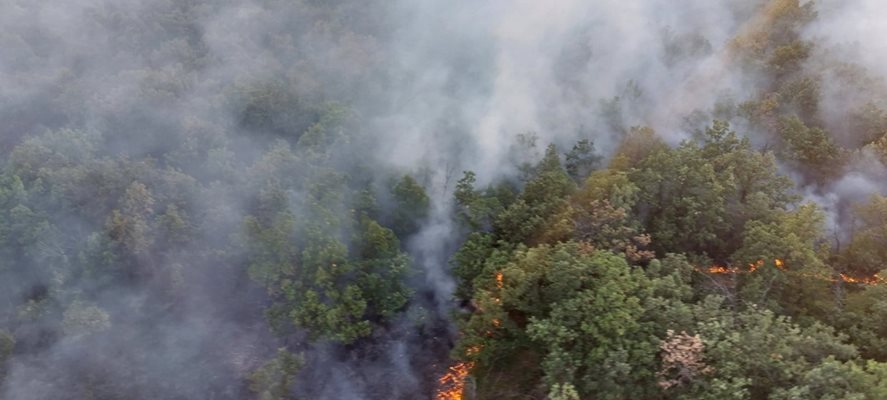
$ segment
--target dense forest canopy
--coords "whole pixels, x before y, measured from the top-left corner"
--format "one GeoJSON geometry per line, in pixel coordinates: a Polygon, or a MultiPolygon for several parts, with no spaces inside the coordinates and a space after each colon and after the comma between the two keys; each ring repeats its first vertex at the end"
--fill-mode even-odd
{"type": "Polygon", "coordinates": [[[479,2],[348,0],[5,0],[0,9],[0,399],[595,399],[874,400],[887,398],[887,55],[887,7],[879,0],[694,0],[479,2]]]}

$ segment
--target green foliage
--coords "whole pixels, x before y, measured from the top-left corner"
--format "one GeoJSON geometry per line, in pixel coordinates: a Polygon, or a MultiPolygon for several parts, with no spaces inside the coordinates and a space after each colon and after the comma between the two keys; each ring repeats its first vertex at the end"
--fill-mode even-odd
{"type": "Polygon", "coordinates": [[[486,230],[491,227],[496,217],[508,206],[514,201],[515,195],[505,183],[480,191],[475,188],[476,176],[474,172],[465,171],[462,178],[457,182],[454,192],[454,197],[457,205],[456,216],[463,224],[474,230],[486,230]]]}
{"type": "Polygon", "coordinates": [[[590,172],[596,168],[603,158],[595,152],[594,143],[587,139],[582,139],[576,143],[570,151],[565,154],[565,169],[572,179],[578,182],[585,178],[590,172]]]}
{"type": "Polygon", "coordinates": [[[604,169],[592,173],[586,180],[583,186],[571,197],[570,206],[567,217],[571,220],[571,237],[591,244],[598,248],[619,251],[625,250],[631,245],[630,241],[638,236],[639,225],[630,215],[630,211],[635,205],[638,199],[638,187],[630,181],[626,173],[610,169],[604,169]]]}
{"type": "Polygon", "coordinates": [[[293,92],[287,82],[262,82],[252,85],[238,88],[235,98],[239,100],[235,106],[240,117],[239,124],[246,129],[273,134],[298,138],[302,133],[313,121],[316,112],[293,92]]]}
{"type": "Polygon", "coordinates": [[[471,299],[474,290],[473,286],[473,282],[484,272],[487,261],[493,254],[496,249],[494,245],[494,236],[488,233],[474,232],[468,235],[468,236],[454,255],[452,259],[453,269],[453,274],[458,280],[458,286],[454,295],[458,298],[465,300],[471,299]]]}
{"type": "Polygon", "coordinates": [[[721,254],[728,244],[722,239],[730,227],[727,223],[726,206],[727,185],[733,183],[722,178],[696,145],[687,143],[676,149],[657,152],[644,159],[632,176],[632,180],[640,189],[639,206],[646,215],[645,225],[649,228],[658,252],[679,251],[721,254]]]}
{"type": "Polygon", "coordinates": [[[829,358],[801,375],[801,383],[793,387],[776,389],[770,398],[780,400],[821,399],[863,400],[871,397],[866,396],[866,386],[864,385],[865,373],[851,363],[841,363],[833,358],[829,358]]]}
{"type": "MultiPolygon", "coordinates": [[[[452,260],[459,280],[458,297],[470,301],[474,311],[461,322],[462,338],[454,354],[474,362],[478,398],[519,398],[500,381],[522,382],[511,389],[528,393],[543,385],[551,398],[631,398],[720,399],[871,398],[861,384],[876,378],[878,366],[860,367],[857,343],[868,357],[877,356],[884,333],[878,318],[862,318],[862,314],[877,314],[880,293],[874,288],[848,294],[845,311],[835,314],[844,300],[835,289],[835,270],[829,267],[822,229],[824,215],[813,205],[793,206],[798,198],[790,192],[791,181],[777,172],[775,154],[756,151],[724,122],[718,121],[697,136],[698,142],[686,142],[674,149],[659,147],[620,168],[594,171],[577,190],[558,183],[559,162],[548,156],[534,170],[516,201],[499,213],[491,232],[472,232],[452,260]],[[674,388],[664,389],[657,385],[658,343],[671,328],[691,332],[702,337],[707,371],[674,388]],[[710,277],[698,282],[700,270],[684,256],[671,254],[658,259],[644,253],[636,239],[645,230],[651,232],[657,253],[688,252],[696,263],[712,257],[738,269],[733,278],[710,277]],[[537,375],[518,360],[540,360],[537,375]],[[725,297],[704,297],[713,283],[725,297]],[[841,334],[823,324],[823,320],[842,328],[841,334]]],[[[869,206],[856,240],[876,247],[877,206],[869,206]]],[[[477,203],[482,196],[469,183],[456,193],[459,204],[477,203]]],[[[870,256],[878,251],[860,250],[870,256]]]]}
{"type": "Polygon", "coordinates": [[[0,330],[0,371],[2,371],[5,363],[12,355],[15,347],[15,337],[8,332],[4,330],[0,330]]]}
{"type": "Polygon", "coordinates": [[[371,321],[380,321],[393,317],[395,313],[403,309],[412,294],[411,290],[401,280],[409,274],[410,260],[400,249],[399,241],[393,231],[383,227],[369,218],[363,217],[360,222],[360,229],[356,239],[359,252],[356,258],[358,276],[357,282],[368,304],[366,315],[371,321]]]}
{"type": "MultiPolygon", "coordinates": [[[[320,170],[316,176],[306,181],[308,193],[300,219],[291,211],[291,201],[285,192],[273,187],[259,199],[256,216],[248,216],[243,221],[249,264],[248,271],[251,278],[264,286],[274,302],[266,312],[273,327],[281,334],[286,333],[290,325],[307,330],[312,338],[329,340],[347,344],[369,335],[376,324],[383,324],[404,308],[412,293],[404,281],[410,270],[410,260],[402,251],[396,234],[364,214],[360,215],[354,210],[344,214],[347,187],[345,177],[330,170],[320,170]]],[[[416,187],[406,184],[414,195],[416,187]]]]}
{"type": "Polygon", "coordinates": [[[735,250],[742,226],[749,220],[771,218],[772,212],[786,206],[794,199],[788,192],[791,183],[788,179],[777,174],[775,162],[771,154],[762,154],[752,150],[748,141],[739,139],[726,123],[717,121],[702,134],[703,146],[688,142],[675,149],[661,150],[645,158],[631,174],[631,180],[640,190],[638,203],[634,209],[642,216],[658,253],[673,252],[687,252],[708,255],[717,259],[724,259],[735,250]]]}
{"type": "Polygon", "coordinates": [[[7,365],[8,360],[13,356],[13,352],[15,349],[16,341],[14,336],[4,329],[0,329],[0,381],[2,381],[6,376],[8,368],[7,365]]]}
{"type": "Polygon", "coordinates": [[[423,222],[428,215],[429,211],[430,201],[423,187],[418,184],[410,175],[405,175],[395,183],[391,190],[395,204],[392,219],[392,229],[398,237],[405,237],[416,232],[419,228],[419,224],[423,222]]]}
{"type": "Polygon", "coordinates": [[[662,139],[657,136],[652,128],[646,127],[633,127],[629,131],[622,139],[618,146],[610,163],[609,168],[622,171],[626,171],[637,166],[638,163],[646,158],[650,155],[667,148],[667,146],[662,139]]]}
{"type": "Polygon", "coordinates": [[[283,400],[291,398],[290,391],[296,375],[304,366],[304,361],[302,357],[291,353],[284,348],[280,348],[274,357],[249,375],[249,389],[261,400],[283,400]]]}
{"type": "Polygon", "coordinates": [[[545,156],[534,168],[534,173],[532,177],[526,184],[521,194],[514,203],[498,214],[494,224],[495,229],[502,239],[511,243],[534,242],[543,235],[543,231],[548,220],[566,207],[567,203],[566,197],[575,190],[575,185],[566,173],[561,164],[559,156],[555,147],[551,145],[546,150],[545,156]]]}
{"type": "Polygon", "coordinates": [[[643,310],[635,296],[638,289],[629,276],[624,282],[607,276],[607,272],[601,272],[602,287],[584,290],[564,302],[556,303],[548,318],[541,320],[532,319],[527,329],[530,337],[543,343],[546,356],[543,365],[546,381],[551,385],[558,383],[575,383],[581,393],[588,395],[595,393],[603,398],[641,397],[644,387],[643,382],[650,379],[649,367],[645,370],[643,366],[651,364],[655,353],[654,347],[644,339],[645,333],[638,321],[643,310]]]}
{"type": "Polygon", "coordinates": [[[804,77],[788,81],[782,84],[779,91],[779,95],[784,106],[789,106],[793,108],[801,115],[809,119],[816,115],[819,110],[820,94],[820,85],[818,80],[808,77],[804,77]]]}
{"type": "Polygon", "coordinates": [[[251,262],[248,271],[251,278],[267,287],[272,288],[279,284],[288,277],[296,273],[294,264],[297,259],[297,250],[294,244],[293,238],[295,223],[294,216],[285,209],[275,214],[267,226],[263,224],[255,217],[250,216],[245,219],[244,223],[251,262]]]}
{"type": "Polygon", "coordinates": [[[777,315],[767,309],[755,308],[739,313],[735,313],[721,307],[721,298],[709,298],[698,306],[696,312],[697,326],[696,331],[703,339],[706,348],[705,355],[706,362],[713,368],[713,372],[691,389],[688,398],[695,398],[693,394],[716,390],[725,383],[747,393],[747,399],[766,399],[778,393],[794,389],[803,376],[829,360],[851,361],[856,355],[856,348],[844,343],[845,338],[835,334],[833,330],[817,323],[806,327],[797,325],[786,317],[777,315]]]}
{"type": "Polygon", "coordinates": [[[109,315],[105,311],[98,307],[93,305],[88,305],[78,302],[73,302],[63,314],[63,329],[65,334],[71,336],[89,335],[107,330],[111,327],[111,323],[109,315]]]}
{"type": "Polygon", "coordinates": [[[768,66],[776,76],[782,75],[797,70],[802,62],[809,56],[812,46],[810,43],[796,40],[790,43],[777,47],[773,49],[768,61],[768,66]]]}
{"type": "Polygon", "coordinates": [[[865,286],[861,291],[848,286],[848,292],[844,301],[844,307],[840,312],[833,315],[829,319],[840,331],[845,333],[849,336],[852,343],[857,346],[863,357],[883,362],[887,359],[887,318],[887,286],[881,285],[865,286]]]}
{"type": "Polygon", "coordinates": [[[331,146],[335,143],[347,140],[347,134],[344,129],[351,116],[350,110],[346,107],[342,105],[334,103],[325,104],[318,121],[309,127],[299,139],[297,143],[299,147],[315,157],[319,157],[329,152],[331,146]]]}
{"type": "Polygon", "coordinates": [[[796,163],[808,172],[809,178],[817,182],[824,182],[840,173],[844,165],[844,153],[822,129],[809,127],[797,117],[785,117],[781,122],[780,136],[784,144],[781,154],[783,159],[796,163]]]}
{"type": "Polygon", "coordinates": [[[887,196],[873,195],[867,203],[856,205],[853,210],[853,226],[852,235],[849,243],[842,254],[843,262],[850,273],[868,276],[880,272],[887,264],[887,196]]]}
{"type": "Polygon", "coordinates": [[[552,392],[568,396],[573,387],[582,399],[592,394],[621,398],[657,392],[654,381],[656,346],[655,334],[662,328],[689,323],[691,312],[683,303],[693,295],[687,281],[690,273],[690,266],[679,257],[670,257],[663,262],[653,261],[649,273],[629,266],[624,257],[607,252],[595,251],[585,244],[570,242],[553,246],[542,245],[531,249],[517,248],[508,259],[501,255],[489,256],[473,283],[475,304],[478,310],[463,325],[462,351],[479,361],[479,392],[485,393],[498,377],[515,373],[508,364],[501,362],[521,353],[541,355],[545,383],[552,392]],[[480,348],[476,353],[469,348],[480,348]]]}
{"type": "Polygon", "coordinates": [[[851,143],[860,146],[876,143],[887,134],[887,111],[875,104],[871,103],[867,103],[858,109],[851,112],[849,132],[851,136],[851,143]]]}
{"type": "Polygon", "coordinates": [[[753,265],[757,266],[756,272],[744,278],[739,290],[741,299],[752,304],[765,305],[771,309],[794,315],[823,315],[834,306],[835,302],[828,301],[831,297],[829,283],[832,273],[821,259],[818,246],[822,239],[823,214],[814,206],[805,205],[790,213],[786,213],[773,222],[752,221],[747,224],[743,234],[742,245],[732,256],[733,263],[740,266],[753,265]],[[783,265],[777,266],[777,259],[783,265]]]}

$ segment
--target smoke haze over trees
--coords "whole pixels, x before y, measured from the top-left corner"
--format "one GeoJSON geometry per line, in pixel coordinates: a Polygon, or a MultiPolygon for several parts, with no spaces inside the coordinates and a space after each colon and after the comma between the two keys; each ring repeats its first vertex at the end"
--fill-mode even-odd
{"type": "Polygon", "coordinates": [[[887,81],[887,7],[879,0],[626,1],[252,0],[2,0],[0,12],[0,399],[782,399],[887,399],[887,274],[887,81]]]}

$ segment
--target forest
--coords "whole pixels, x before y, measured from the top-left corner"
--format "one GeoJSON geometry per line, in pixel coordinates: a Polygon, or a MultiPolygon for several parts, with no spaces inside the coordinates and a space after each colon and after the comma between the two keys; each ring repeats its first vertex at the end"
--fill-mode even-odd
{"type": "Polygon", "coordinates": [[[659,400],[887,400],[887,58],[887,6],[879,0],[635,0],[557,0],[546,2],[407,0],[6,0],[0,11],[0,400],[210,399],[659,400]]]}

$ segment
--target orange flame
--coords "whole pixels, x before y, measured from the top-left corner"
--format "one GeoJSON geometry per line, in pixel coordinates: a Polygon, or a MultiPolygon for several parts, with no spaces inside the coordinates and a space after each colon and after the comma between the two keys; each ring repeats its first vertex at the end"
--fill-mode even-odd
{"type": "Polygon", "coordinates": [[[735,270],[724,266],[714,265],[715,266],[710,266],[707,270],[708,273],[715,274],[725,274],[729,273],[736,272],[735,270]]]}
{"type": "MultiPolygon", "coordinates": [[[[887,284],[887,279],[877,274],[867,277],[855,277],[842,273],[835,277],[825,276],[817,274],[800,274],[803,276],[812,277],[833,282],[840,282],[865,285],[870,285],[887,284]]],[[[750,273],[754,272],[765,264],[765,260],[759,260],[754,263],[748,264],[748,270],[740,270],[739,268],[716,265],[712,265],[705,269],[697,268],[696,271],[703,272],[710,274],[727,274],[750,273]]],[[[777,258],[773,260],[775,268],[783,271],[787,270],[785,260],[777,258]]]]}
{"type": "Polygon", "coordinates": [[[878,274],[868,277],[853,277],[842,273],[839,275],[841,280],[846,283],[854,283],[866,285],[875,285],[887,283],[887,281],[878,274]]]}
{"type": "Polygon", "coordinates": [[[503,275],[501,272],[497,272],[495,279],[496,279],[496,285],[498,289],[502,289],[504,286],[503,275]]]}
{"type": "Polygon", "coordinates": [[[469,362],[460,362],[450,367],[446,373],[438,379],[439,388],[435,396],[435,400],[463,400],[465,380],[473,367],[473,363],[469,362]]]}

